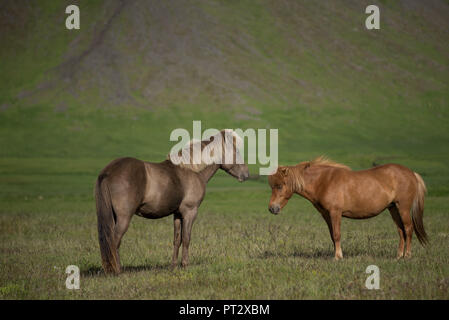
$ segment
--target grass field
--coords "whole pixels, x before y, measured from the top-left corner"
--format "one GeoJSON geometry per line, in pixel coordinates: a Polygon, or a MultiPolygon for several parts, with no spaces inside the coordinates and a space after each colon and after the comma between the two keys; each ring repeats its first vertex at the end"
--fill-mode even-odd
{"type": "MultiPolygon", "coordinates": [[[[258,299],[449,299],[449,5],[447,1],[379,1],[337,0],[330,2],[280,0],[242,1],[195,0],[170,2],[164,1],[27,1],[3,0],[1,6],[0,45],[0,299],[167,299],[258,299]],[[291,200],[279,217],[267,211],[270,189],[265,176],[242,184],[222,172],[212,179],[193,229],[190,253],[191,265],[186,270],[169,270],[173,237],[172,217],[151,221],[135,216],[123,240],[121,254],[124,271],[119,277],[105,276],[101,269],[93,189],[98,172],[115,157],[130,156],[149,161],[162,161],[175,143],[169,141],[170,132],[177,127],[192,130],[192,120],[201,120],[203,128],[279,128],[279,163],[293,164],[324,154],[357,170],[388,162],[401,163],[421,174],[429,190],[423,219],[431,244],[424,250],[414,236],[411,260],[395,261],[399,236],[388,212],[365,221],[342,220],[343,261],[333,262],[333,246],[325,223],[309,202],[299,197],[291,200]],[[81,29],[75,32],[64,29],[65,5],[79,3],[81,12],[81,29]],[[365,7],[375,2],[381,9],[381,30],[364,30],[365,7]],[[81,270],[81,290],[65,289],[65,267],[76,264],[81,270]],[[380,267],[380,290],[365,289],[366,269],[371,263],[380,267]]],[[[258,164],[250,167],[252,175],[257,173],[258,164]]]]}
{"type": "Polygon", "coordinates": [[[299,197],[293,198],[279,216],[268,213],[267,206],[271,192],[265,180],[241,183],[222,173],[213,178],[194,226],[191,245],[191,265],[186,269],[170,270],[172,246],[172,217],[152,221],[135,216],[122,244],[121,254],[124,271],[119,277],[105,276],[101,268],[97,238],[95,206],[92,192],[95,176],[92,169],[101,165],[102,161],[53,161],[40,159],[34,169],[35,173],[2,172],[2,191],[1,208],[0,224],[1,254],[0,294],[2,298],[31,299],[94,299],[101,298],[126,299],[374,299],[447,299],[449,290],[449,251],[446,245],[449,239],[448,210],[448,196],[431,197],[427,199],[424,221],[432,244],[425,250],[414,237],[412,249],[413,257],[409,260],[395,261],[398,238],[395,226],[388,212],[369,220],[357,221],[345,219],[342,225],[342,243],[345,260],[337,262],[333,261],[333,248],[327,228],[319,213],[305,200],[299,197]],[[69,265],[78,265],[81,271],[80,291],[65,289],[65,268],[69,265]],[[380,267],[380,290],[365,289],[366,267],[373,264],[380,267]],[[51,174],[44,172],[57,164],[51,174]],[[46,162],[51,164],[41,167],[46,162]]]}

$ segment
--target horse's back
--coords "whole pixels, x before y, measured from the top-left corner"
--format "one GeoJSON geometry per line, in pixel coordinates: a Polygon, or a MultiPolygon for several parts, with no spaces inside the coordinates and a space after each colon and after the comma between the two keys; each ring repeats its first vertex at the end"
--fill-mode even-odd
{"type": "Polygon", "coordinates": [[[383,181],[383,183],[388,183],[396,185],[406,183],[415,182],[415,175],[413,171],[409,168],[400,164],[392,163],[387,163],[389,164],[380,165],[366,170],[356,171],[366,175],[367,176],[371,176],[379,180],[383,181]]]}
{"type": "Polygon", "coordinates": [[[123,158],[118,158],[112,161],[102,170],[100,174],[103,174],[111,176],[112,175],[123,175],[123,170],[130,171],[140,171],[144,169],[144,165],[143,161],[140,160],[135,158],[129,157],[121,157],[123,158]]]}
{"type": "Polygon", "coordinates": [[[403,165],[395,163],[386,163],[388,164],[378,165],[366,170],[367,171],[386,170],[396,171],[407,172],[413,173],[413,171],[409,168],[403,165]]]}
{"type": "Polygon", "coordinates": [[[139,188],[143,188],[146,181],[145,171],[145,167],[144,162],[138,159],[129,157],[122,157],[114,160],[105,167],[100,174],[101,175],[107,176],[110,184],[122,184],[122,187],[128,187],[135,186],[139,188]]]}

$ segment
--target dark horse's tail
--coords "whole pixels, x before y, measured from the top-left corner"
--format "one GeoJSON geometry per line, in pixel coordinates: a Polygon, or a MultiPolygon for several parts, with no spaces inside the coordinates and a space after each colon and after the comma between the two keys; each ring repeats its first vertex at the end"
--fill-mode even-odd
{"type": "Polygon", "coordinates": [[[427,235],[424,228],[423,220],[424,202],[424,198],[427,191],[425,184],[422,178],[419,174],[415,172],[415,176],[417,180],[418,185],[417,192],[413,201],[411,211],[414,230],[416,234],[418,239],[423,246],[427,244],[428,240],[427,235]]]}
{"type": "Polygon", "coordinates": [[[114,213],[112,205],[111,198],[106,178],[107,174],[100,174],[97,180],[95,191],[97,213],[98,235],[103,267],[106,273],[120,273],[120,266],[118,259],[114,233],[115,225],[114,213]]]}

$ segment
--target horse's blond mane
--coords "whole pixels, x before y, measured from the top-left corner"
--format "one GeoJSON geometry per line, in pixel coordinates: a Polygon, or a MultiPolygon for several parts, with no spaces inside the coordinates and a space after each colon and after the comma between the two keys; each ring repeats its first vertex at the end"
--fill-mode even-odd
{"type": "MultiPolygon", "coordinates": [[[[231,133],[236,140],[236,144],[232,141],[233,146],[233,150],[239,153],[238,146],[242,144],[243,142],[242,138],[236,134],[233,130],[229,129],[225,129],[213,136],[213,141],[217,143],[217,138],[223,144],[224,148],[217,148],[212,150],[211,154],[206,153],[207,162],[205,161],[203,156],[200,163],[193,163],[194,156],[192,151],[195,150],[194,145],[200,144],[200,148],[198,148],[201,152],[211,143],[213,143],[212,140],[200,140],[194,139],[190,140],[188,144],[181,149],[178,154],[181,158],[181,162],[178,164],[174,164],[182,168],[188,169],[195,172],[200,172],[212,163],[220,163],[223,159],[223,151],[227,148],[226,144],[225,137],[225,133],[231,133]],[[182,151],[188,149],[189,151],[183,153],[182,151]],[[187,155],[190,154],[190,157],[187,155]]],[[[171,161],[171,154],[167,155],[167,159],[171,161]]]]}
{"type": "Polygon", "coordinates": [[[351,168],[343,164],[335,162],[335,161],[329,159],[324,156],[320,156],[308,162],[306,162],[307,165],[307,163],[311,166],[319,166],[319,165],[323,166],[327,166],[351,170],[351,168]]]}
{"type": "Polygon", "coordinates": [[[282,176],[286,177],[286,182],[293,192],[295,190],[299,192],[304,189],[304,178],[303,174],[305,169],[312,166],[326,166],[348,170],[352,169],[344,164],[338,163],[323,156],[320,156],[310,161],[302,162],[294,166],[288,166],[280,167],[282,176]]]}

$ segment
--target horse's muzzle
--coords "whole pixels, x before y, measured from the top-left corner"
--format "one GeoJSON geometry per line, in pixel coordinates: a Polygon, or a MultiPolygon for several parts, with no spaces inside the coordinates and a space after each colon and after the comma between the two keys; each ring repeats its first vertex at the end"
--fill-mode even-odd
{"type": "Polygon", "coordinates": [[[249,177],[249,173],[243,173],[245,174],[240,174],[238,180],[241,182],[246,181],[249,177]]]}
{"type": "Polygon", "coordinates": [[[280,211],[280,206],[278,205],[273,205],[269,207],[269,211],[273,214],[278,214],[280,211]]]}

